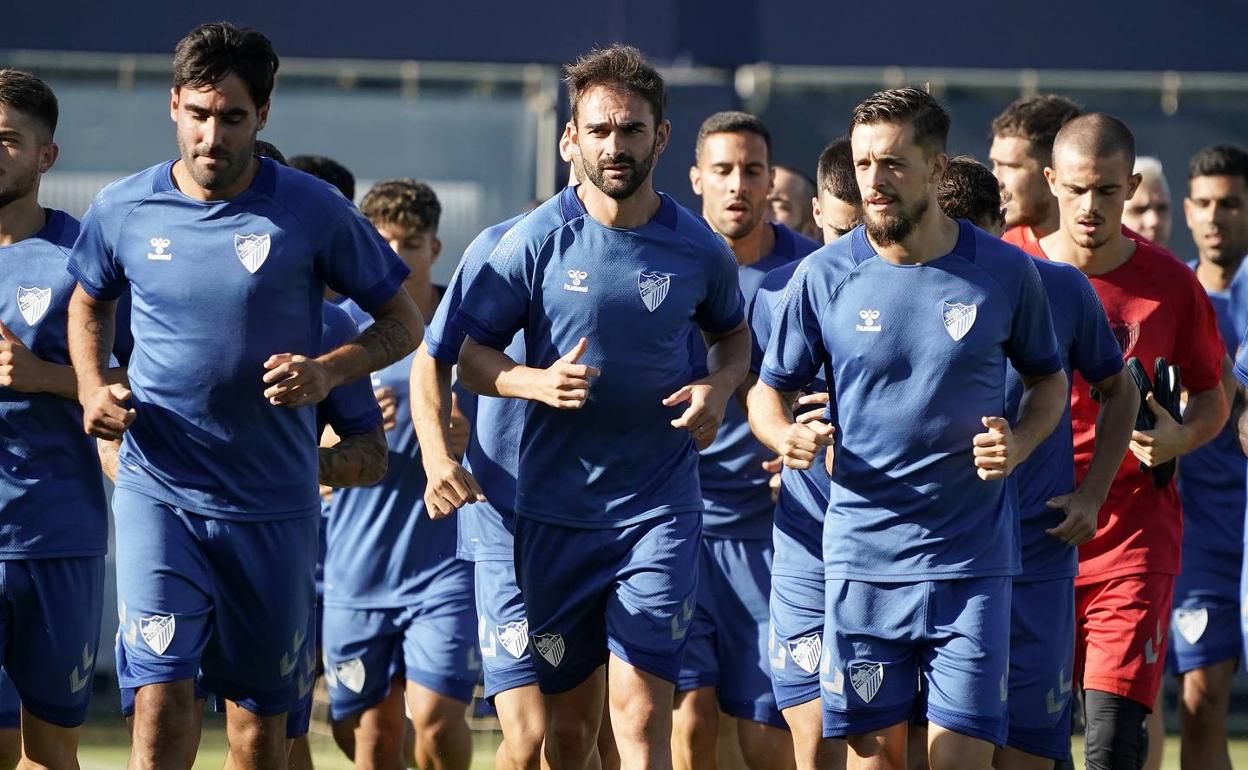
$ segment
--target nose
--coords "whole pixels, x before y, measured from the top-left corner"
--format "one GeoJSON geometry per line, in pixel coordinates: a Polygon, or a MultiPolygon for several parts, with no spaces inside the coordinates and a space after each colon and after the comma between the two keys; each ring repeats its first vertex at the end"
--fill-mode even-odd
{"type": "Polygon", "coordinates": [[[209,117],[202,123],[201,132],[201,142],[211,148],[215,148],[218,146],[220,137],[220,125],[215,117],[209,117]]]}

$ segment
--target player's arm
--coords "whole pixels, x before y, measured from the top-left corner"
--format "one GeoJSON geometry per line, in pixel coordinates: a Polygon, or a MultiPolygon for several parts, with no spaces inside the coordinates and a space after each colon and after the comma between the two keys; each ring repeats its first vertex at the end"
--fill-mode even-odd
{"type": "Polygon", "coordinates": [[[435,359],[429,354],[426,344],[422,342],[413,358],[409,377],[411,418],[421,451],[421,458],[427,479],[424,498],[431,517],[436,519],[448,516],[460,507],[472,501],[484,501],[484,497],[476,481],[456,457],[450,434],[452,393],[451,388],[451,366],[435,359]]]}
{"type": "Polygon", "coordinates": [[[801,419],[795,419],[791,406],[799,396],[798,392],[781,392],[759,379],[750,390],[747,401],[747,413],[751,430],[761,442],[780,457],[786,466],[801,470],[809,468],[821,448],[831,444],[834,430],[832,426],[818,418],[822,416],[822,409],[807,411],[801,419]]]}
{"type": "Polygon", "coordinates": [[[1021,376],[1024,387],[1017,421],[1013,426],[1002,416],[984,416],[981,421],[986,430],[973,438],[973,456],[978,475],[985,480],[996,480],[1005,478],[1020,464],[1025,461],[1040,443],[1051,434],[1065,410],[1067,395],[1067,379],[1063,370],[1059,369],[1051,374],[1036,376],[1021,376]]]}
{"type": "Polygon", "coordinates": [[[1133,431],[1129,448],[1135,456],[1148,467],[1154,467],[1191,452],[1213,439],[1227,422],[1230,411],[1223,385],[1220,380],[1214,387],[1198,392],[1188,392],[1187,406],[1183,413],[1183,423],[1176,422],[1165,409],[1157,403],[1152,393],[1148,394],[1145,403],[1155,417],[1155,428],[1148,431],[1133,431]]]}
{"type": "Polygon", "coordinates": [[[592,380],[601,374],[597,368],[579,363],[588,347],[588,340],[582,337],[573,349],[544,369],[525,366],[515,361],[502,351],[477,341],[470,336],[465,339],[459,358],[459,380],[470,390],[481,395],[537,401],[557,409],[579,409],[587,399],[592,380]]]}
{"type": "Polygon", "coordinates": [[[388,465],[388,450],[383,427],[379,425],[366,432],[339,438],[336,443],[318,448],[318,479],[320,484],[328,487],[341,488],[372,485],[380,481],[385,475],[388,465]]]}
{"type": "Polygon", "coordinates": [[[751,334],[747,323],[743,318],[733,329],[722,333],[702,332],[707,346],[707,376],[684,386],[663,400],[665,407],[685,403],[689,404],[681,416],[671,421],[673,427],[689,431],[700,449],[705,448],[713,441],[723,418],[727,403],[748,375],[751,355],[751,334]]]}
{"type": "Polygon", "coordinates": [[[125,407],[131,393],[126,386],[116,381],[110,383],[108,366],[109,356],[114,344],[116,301],[96,299],[80,286],[75,287],[68,309],[68,347],[77,385],[76,394],[84,409],[84,427],[87,433],[98,438],[109,440],[118,440],[136,417],[135,409],[125,407]]]}

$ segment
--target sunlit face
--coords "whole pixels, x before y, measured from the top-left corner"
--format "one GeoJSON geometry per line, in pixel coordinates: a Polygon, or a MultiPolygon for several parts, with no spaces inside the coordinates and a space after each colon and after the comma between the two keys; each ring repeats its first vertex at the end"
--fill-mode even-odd
{"type": "Polygon", "coordinates": [[[375,223],[378,231],[404,263],[411,271],[408,281],[427,280],[433,263],[441,252],[441,243],[434,233],[426,229],[410,228],[391,223],[375,223]]]}
{"type": "Polygon", "coordinates": [[[804,178],[784,168],[775,168],[772,189],[769,196],[770,214],[772,220],[803,234],[811,235],[815,229],[812,208],[807,202],[811,197],[810,185],[804,178]]]}
{"type": "Polygon", "coordinates": [[[1248,251],[1248,186],[1240,176],[1197,176],[1189,181],[1189,196],[1184,201],[1184,211],[1187,224],[1202,259],[1219,265],[1230,266],[1238,263],[1248,251]]]}
{"type": "Polygon", "coordinates": [[[1168,192],[1158,178],[1148,177],[1143,179],[1135,194],[1126,204],[1122,221],[1124,225],[1150,241],[1163,246],[1168,246],[1172,230],[1172,207],[1168,192]]]}
{"type": "Polygon", "coordinates": [[[230,190],[248,169],[253,155],[256,136],[266,123],[269,105],[256,106],[242,79],[232,72],[217,84],[199,89],[184,87],[171,89],[170,115],[176,126],[177,138],[182,161],[195,184],[208,193],[230,190]]]}
{"type": "Polygon", "coordinates": [[[1097,158],[1087,157],[1069,146],[1060,146],[1055,149],[1052,167],[1045,171],[1051,192],[1057,201],[1062,228],[1078,247],[1091,250],[1103,246],[1120,232],[1125,202],[1131,197],[1140,181],[1139,176],[1132,173],[1132,163],[1125,153],[1116,153],[1108,157],[1097,158]]]}
{"type": "Polygon", "coordinates": [[[771,186],[771,171],[766,144],[762,137],[752,132],[713,133],[704,138],[697,164],[689,170],[693,192],[702,198],[702,213],[715,230],[730,239],[740,238],[754,231],[763,223],[768,210],[768,192],[771,186]]]}
{"type": "Polygon", "coordinates": [[[58,148],[52,141],[47,128],[34,118],[14,108],[0,104],[0,209],[14,202],[37,195],[40,176],[52,167],[58,155],[58,148]]]}
{"type": "Polygon", "coordinates": [[[862,207],[837,198],[828,190],[821,190],[818,195],[812,199],[813,216],[821,232],[824,243],[830,243],[846,234],[861,223],[863,218],[862,207]]]}
{"type": "Polygon", "coordinates": [[[1005,215],[1005,228],[1023,225],[1030,226],[1041,224],[1049,216],[1055,203],[1044,175],[1044,163],[1033,155],[1031,142],[1025,138],[1008,136],[994,136],[989,155],[994,174],[999,182],[1004,197],[1008,196],[1005,215]]]}
{"type": "Polygon", "coordinates": [[[922,147],[915,141],[913,124],[895,124],[881,122],[855,126],[850,137],[856,178],[862,196],[864,219],[869,236],[877,245],[886,247],[904,240],[916,227],[931,204],[935,186],[943,175],[948,159],[944,153],[933,153],[930,158],[922,147]]]}
{"type": "Polygon", "coordinates": [[[588,181],[609,197],[619,200],[628,199],[648,180],[658,157],[666,147],[671,125],[664,121],[656,126],[654,113],[649,103],[639,95],[603,86],[593,86],[580,96],[571,139],[572,152],[580,178],[588,181]]]}

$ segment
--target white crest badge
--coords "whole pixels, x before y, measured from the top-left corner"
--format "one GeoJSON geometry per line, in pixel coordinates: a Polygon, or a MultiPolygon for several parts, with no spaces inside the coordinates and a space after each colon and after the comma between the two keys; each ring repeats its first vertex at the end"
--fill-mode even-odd
{"type": "Polygon", "coordinates": [[[362,660],[358,657],[347,661],[333,665],[331,669],[333,673],[332,679],[342,686],[358,694],[362,692],[366,678],[366,671],[362,660]]]}
{"type": "Polygon", "coordinates": [[[977,305],[969,304],[942,302],[942,314],[943,322],[947,332],[954,341],[960,341],[971,329],[977,317],[977,305]]]}
{"type": "Polygon", "coordinates": [[[149,647],[158,655],[162,655],[171,643],[176,631],[176,618],[172,615],[156,615],[140,617],[139,630],[141,635],[149,647]]]}
{"type": "Polygon", "coordinates": [[[17,290],[17,302],[20,313],[29,326],[34,326],[43,316],[49,308],[52,292],[51,288],[27,287],[19,286],[17,290]]]}
{"type": "Polygon", "coordinates": [[[532,636],[533,643],[539,653],[547,662],[556,668],[560,664],[565,652],[565,643],[561,634],[541,634],[532,636]]]}
{"type": "Polygon", "coordinates": [[[865,703],[870,703],[881,687],[884,677],[884,667],[882,663],[864,661],[849,664],[848,670],[850,681],[854,690],[865,703]]]}
{"type": "Polygon", "coordinates": [[[268,233],[261,235],[241,235],[235,234],[234,243],[236,254],[244,266],[250,273],[254,274],[266,260],[270,250],[271,239],[268,233]]]}
{"type": "Polygon", "coordinates": [[[638,279],[638,286],[641,298],[647,309],[652,312],[658,308],[667,297],[670,289],[672,273],[642,272],[638,279]]]}
{"type": "Polygon", "coordinates": [[[1181,635],[1188,643],[1193,645],[1197,643],[1207,628],[1208,620],[1208,611],[1205,607],[1197,609],[1175,609],[1174,614],[1175,624],[1181,635]]]}
{"type": "Polygon", "coordinates": [[[506,651],[511,654],[513,658],[519,659],[524,656],[528,643],[528,620],[520,620],[497,626],[497,636],[506,651]]]}
{"type": "Polygon", "coordinates": [[[791,640],[787,644],[790,656],[799,667],[808,674],[814,674],[819,666],[822,655],[822,642],[820,634],[816,633],[810,635],[791,640]]]}

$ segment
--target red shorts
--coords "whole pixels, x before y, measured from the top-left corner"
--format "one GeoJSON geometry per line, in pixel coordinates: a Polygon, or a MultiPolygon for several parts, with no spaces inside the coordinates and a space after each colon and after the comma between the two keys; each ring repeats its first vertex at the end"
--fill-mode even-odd
{"type": "Polygon", "coordinates": [[[1074,678],[1087,690],[1096,690],[1122,696],[1152,709],[1164,672],[1174,581],[1174,576],[1156,573],[1111,578],[1105,581],[1076,587],[1076,646],[1074,678]]]}

